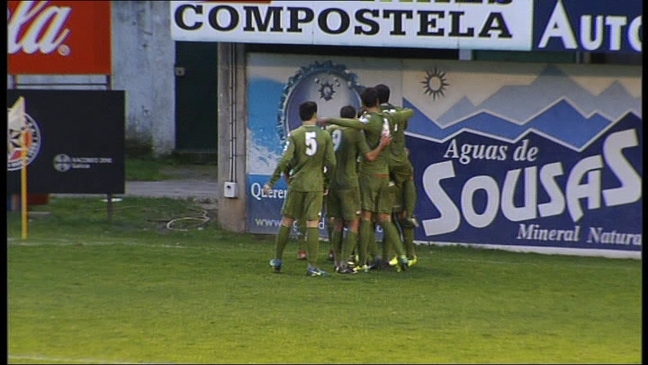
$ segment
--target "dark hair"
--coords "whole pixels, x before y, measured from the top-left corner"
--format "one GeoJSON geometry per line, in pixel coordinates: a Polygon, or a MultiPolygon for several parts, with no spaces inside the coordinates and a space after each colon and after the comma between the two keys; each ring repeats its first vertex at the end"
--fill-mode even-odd
{"type": "Polygon", "coordinates": [[[390,92],[390,88],[387,86],[383,84],[379,84],[374,87],[378,95],[379,102],[381,103],[385,103],[389,102],[390,92]]]}
{"type": "Polygon", "coordinates": [[[362,102],[363,105],[368,108],[377,106],[378,104],[378,95],[375,89],[376,88],[369,87],[362,91],[361,95],[360,95],[362,102]]]}
{"type": "Polygon", "coordinates": [[[340,110],[340,117],[345,118],[354,118],[356,115],[356,111],[354,107],[350,105],[349,105],[342,107],[340,110]]]}
{"type": "Polygon", "coordinates": [[[300,119],[303,121],[307,121],[311,119],[316,112],[317,114],[317,105],[315,102],[311,101],[307,101],[302,103],[301,103],[299,107],[299,111],[300,119]]]}

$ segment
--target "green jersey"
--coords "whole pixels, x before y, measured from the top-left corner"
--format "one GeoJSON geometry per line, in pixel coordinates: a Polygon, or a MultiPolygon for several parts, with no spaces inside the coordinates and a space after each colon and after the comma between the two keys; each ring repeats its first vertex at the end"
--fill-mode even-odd
{"type": "Polygon", "coordinates": [[[369,151],[363,132],[357,129],[343,127],[335,125],[328,125],[327,130],[330,134],[332,139],[336,157],[336,167],[332,173],[331,179],[330,188],[339,190],[352,189],[359,186],[358,182],[357,167],[357,160],[358,156],[362,156],[369,151]]]}
{"type": "Polygon", "coordinates": [[[412,109],[406,109],[394,106],[388,103],[384,103],[380,105],[382,112],[391,116],[390,121],[390,130],[392,138],[392,143],[387,147],[390,154],[391,162],[395,164],[402,163],[408,160],[408,156],[406,151],[405,138],[405,131],[408,124],[408,120],[412,117],[414,113],[412,109]]]}
{"type": "Polygon", "coordinates": [[[315,125],[302,125],[291,132],[288,136],[284,152],[268,184],[272,186],[278,181],[282,174],[286,172],[290,166],[293,172],[289,184],[289,190],[305,192],[314,191],[323,191],[325,188],[325,178],[324,167],[327,167],[327,175],[335,167],[336,163],[333,145],[330,135],[325,131],[315,125]]]}
{"type": "MultiPolygon", "coordinates": [[[[364,130],[369,149],[375,149],[380,143],[381,138],[383,134],[390,134],[392,119],[399,121],[404,118],[407,119],[408,110],[412,112],[410,108],[402,111],[397,111],[391,114],[375,113],[364,113],[359,119],[330,118],[330,123],[342,126],[350,127],[364,130]]],[[[380,175],[387,175],[389,172],[389,167],[390,158],[389,154],[382,151],[374,161],[369,161],[363,158],[360,166],[360,170],[363,174],[380,175]]]]}

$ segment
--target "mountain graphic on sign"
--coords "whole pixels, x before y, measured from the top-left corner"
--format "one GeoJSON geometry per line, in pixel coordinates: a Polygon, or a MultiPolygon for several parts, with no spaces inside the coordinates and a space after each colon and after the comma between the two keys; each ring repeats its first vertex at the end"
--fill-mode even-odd
{"type": "Polygon", "coordinates": [[[618,120],[630,113],[641,116],[641,98],[635,98],[618,82],[614,82],[599,95],[593,95],[571,79],[556,67],[550,66],[545,68],[538,78],[528,85],[505,86],[476,107],[465,97],[460,100],[437,120],[432,120],[405,99],[403,105],[415,110],[415,114],[410,121],[407,130],[407,134],[439,142],[447,140],[463,131],[468,131],[511,142],[516,141],[532,130],[551,140],[577,151],[581,151],[618,120]]]}
{"type": "Polygon", "coordinates": [[[555,66],[547,66],[530,85],[512,85],[504,86],[496,93],[488,98],[478,105],[473,105],[465,96],[435,121],[439,126],[446,127],[462,121],[482,112],[487,112],[517,124],[525,124],[530,122],[539,114],[560,100],[565,99],[584,116],[589,117],[596,113],[610,120],[617,120],[630,111],[640,116],[642,112],[642,103],[640,97],[634,98],[617,80],[613,83],[600,94],[594,95],[569,78],[565,73],[555,66]]]}
{"type": "Polygon", "coordinates": [[[515,123],[488,112],[481,112],[443,129],[416,109],[413,105],[406,101],[403,106],[414,109],[415,113],[409,122],[406,134],[417,137],[438,142],[444,142],[463,132],[467,131],[512,143],[519,140],[531,131],[573,150],[579,151],[583,150],[614,123],[596,112],[589,117],[583,116],[567,99],[562,99],[523,125],[515,123]]]}

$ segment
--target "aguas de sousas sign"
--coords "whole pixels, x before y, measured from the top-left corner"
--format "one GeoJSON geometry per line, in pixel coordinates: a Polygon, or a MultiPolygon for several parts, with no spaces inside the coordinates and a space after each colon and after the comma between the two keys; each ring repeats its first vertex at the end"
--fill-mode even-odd
{"type": "Polygon", "coordinates": [[[527,0],[437,0],[426,3],[411,2],[347,1],[268,1],[264,3],[257,2],[209,1],[171,1],[171,32],[173,40],[188,41],[327,45],[464,49],[531,50],[533,1],[527,0]]]}

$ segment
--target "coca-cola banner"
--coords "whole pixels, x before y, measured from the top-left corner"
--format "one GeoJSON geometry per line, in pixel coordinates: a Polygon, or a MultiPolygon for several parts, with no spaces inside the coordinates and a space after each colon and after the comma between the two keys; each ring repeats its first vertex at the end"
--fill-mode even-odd
{"type": "Polygon", "coordinates": [[[55,90],[17,89],[7,91],[7,106],[10,110],[8,122],[7,194],[14,194],[20,191],[21,170],[26,159],[27,165],[28,193],[44,194],[49,193],[112,194],[123,194],[125,186],[124,180],[125,110],[125,91],[85,90],[55,90]],[[21,96],[24,104],[16,103],[21,96]],[[23,150],[27,153],[23,160],[23,150]],[[21,118],[23,109],[25,118],[21,118]]]}
{"type": "Polygon", "coordinates": [[[8,74],[16,75],[23,74],[111,74],[111,1],[8,1],[8,74]]]}

